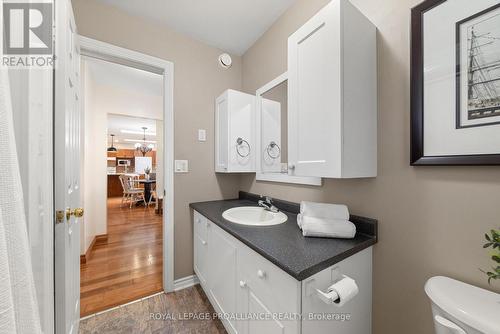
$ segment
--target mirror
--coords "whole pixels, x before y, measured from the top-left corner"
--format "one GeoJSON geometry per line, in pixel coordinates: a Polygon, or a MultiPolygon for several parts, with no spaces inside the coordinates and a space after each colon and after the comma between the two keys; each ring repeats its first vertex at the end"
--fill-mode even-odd
{"type": "Polygon", "coordinates": [[[304,177],[292,175],[293,171],[289,170],[288,163],[288,82],[287,73],[283,74],[257,90],[257,146],[259,150],[257,157],[257,167],[256,180],[314,185],[321,185],[321,178],[313,177],[304,177]]]}
{"type": "Polygon", "coordinates": [[[276,86],[273,87],[261,96],[261,169],[263,173],[281,173],[288,174],[287,153],[288,149],[287,138],[287,117],[288,113],[287,106],[287,79],[276,86]]]}

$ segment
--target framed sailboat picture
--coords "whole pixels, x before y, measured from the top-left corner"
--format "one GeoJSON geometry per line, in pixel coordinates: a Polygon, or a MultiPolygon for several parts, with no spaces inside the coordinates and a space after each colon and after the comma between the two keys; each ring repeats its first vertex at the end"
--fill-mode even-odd
{"type": "Polygon", "coordinates": [[[456,50],[457,72],[456,84],[457,94],[457,128],[491,125],[500,123],[500,3],[456,23],[456,50]]]}
{"type": "Polygon", "coordinates": [[[426,0],[412,9],[411,26],[411,165],[500,165],[500,0],[426,0]]]}

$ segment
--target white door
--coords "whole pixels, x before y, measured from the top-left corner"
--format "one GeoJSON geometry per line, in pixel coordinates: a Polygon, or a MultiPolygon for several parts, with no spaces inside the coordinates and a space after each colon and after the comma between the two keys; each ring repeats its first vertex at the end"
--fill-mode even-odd
{"type": "Polygon", "coordinates": [[[322,176],[341,175],[342,128],[341,108],[342,104],[341,85],[342,75],[341,70],[341,40],[340,9],[341,1],[332,1],[293,34],[288,39],[288,68],[289,126],[288,138],[289,152],[289,166],[290,174],[300,176],[322,176]]]}
{"type": "Polygon", "coordinates": [[[80,233],[79,218],[82,214],[80,192],[81,119],[79,96],[80,75],[79,77],[80,62],[76,36],[76,29],[70,0],[55,1],[56,8],[55,12],[56,22],[55,51],[56,59],[55,78],[54,155],[55,162],[54,169],[56,221],[55,230],[55,291],[56,313],[56,334],[77,333],[80,315],[80,265],[79,261],[80,253],[80,233]]]}

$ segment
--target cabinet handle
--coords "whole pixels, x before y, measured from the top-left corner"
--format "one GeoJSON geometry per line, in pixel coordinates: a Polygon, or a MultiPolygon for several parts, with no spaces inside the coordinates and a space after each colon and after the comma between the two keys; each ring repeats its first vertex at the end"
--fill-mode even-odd
{"type": "Polygon", "coordinates": [[[264,271],[260,270],[257,271],[257,276],[262,279],[265,278],[266,274],[264,271]]]}
{"type": "Polygon", "coordinates": [[[202,239],[202,244],[205,245],[207,244],[207,242],[203,240],[202,239]]]}
{"type": "Polygon", "coordinates": [[[295,166],[296,168],[295,164],[289,164],[288,167],[290,170],[295,170],[295,166]]]}
{"type": "Polygon", "coordinates": [[[248,284],[244,281],[240,281],[239,284],[241,288],[245,288],[247,285],[248,284]]]}

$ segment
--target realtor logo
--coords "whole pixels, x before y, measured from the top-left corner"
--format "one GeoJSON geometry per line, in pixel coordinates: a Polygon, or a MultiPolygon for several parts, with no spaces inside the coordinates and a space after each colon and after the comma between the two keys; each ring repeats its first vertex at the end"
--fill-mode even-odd
{"type": "Polygon", "coordinates": [[[4,55],[43,55],[52,54],[53,50],[52,35],[52,3],[31,3],[7,2],[3,4],[3,20],[4,38],[3,49],[4,55]]]}
{"type": "Polygon", "coordinates": [[[21,69],[26,68],[39,68],[50,69],[54,67],[53,46],[53,4],[50,0],[43,2],[20,2],[17,0],[3,0],[2,8],[3,12],[2,22],[0,24],[0,28],[3,29],[3,52],[0,67],[17,68],[21,69]]]}

